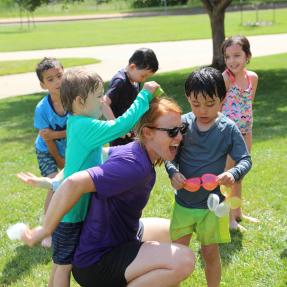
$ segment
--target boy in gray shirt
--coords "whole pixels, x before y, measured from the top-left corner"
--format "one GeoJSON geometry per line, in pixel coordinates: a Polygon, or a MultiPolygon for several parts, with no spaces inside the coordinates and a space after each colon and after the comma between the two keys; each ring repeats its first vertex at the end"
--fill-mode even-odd
{"type": "Polygon", "coordinates": [[[175,203],[170,230],[172,240],[188,246],[193,232],[197,234],[197,238],[201,243],[201,250],[205,265],[205,273],[208,286],[219,286],[221,278],[221,268],[218,244],[230,241],[228,214],[222,217],[218,217],[207,208],[207,200],[210,193],[218,194],[221,203],[225,198],[220,191],[219,185],[231,185],[242,178],[251,169],[251,159],[241,134],[234,122],[230,120],[220,113],[222,103],[226,94],[225,84],[221,73],[215,69],[208,67],[191,73],[185,83],[185,90],[188,101],[193,111],[182,116],[183,124],[188,124],[188,129],[183,139],[182,146],[173,162],[166,162],[166,168],[173,186],[177,191],[175,197],[175,203]],[[203,177],[206,173],[216,175],[217,186],[211,191],[205,190],[203,177]],[[198,177],[200,183],[196,192],[190,192],[184,188],[186,179],[198,177]],[[224,172],[227,154],[237,163],[231,170],[224,172]]]}

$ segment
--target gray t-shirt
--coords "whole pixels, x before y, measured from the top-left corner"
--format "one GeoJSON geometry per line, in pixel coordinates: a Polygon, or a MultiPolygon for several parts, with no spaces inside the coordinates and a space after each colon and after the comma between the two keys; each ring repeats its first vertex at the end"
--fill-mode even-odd
{"type": "MultiPolygon", "coordinates": [[[[198,129],[196,122],[196,116],[191,112],[182,116],[182,121],[189,124],[188,129],[186,134],[184,135],[182,145],[174,161],[165,163],[168,174],[171,178],[174,173],[178,171],[183,174],[186,178],[195,177],[199,177],[206,173],[210,173],[218,175],[224,171],[227,155],[229,155],[236,163],[235,167],[229,170],[237,181],[241,179],[250,169],[252,164],[251,159],[243,138],[235,123],[222,114],[218,118],[212,127],[208,130],[203,132],[198,129]]],[[[199,191],[195,192],[190,192],[184,189],[178,190],[176,194],[176,202],[181,205],[188,208],[207,208],[207,199],[210,193],[201,187],[199,191]]],[[[212,192],[219,195],[222,201],[224,197],[220,192],[220,188],[218,187],[212,192]]]]}

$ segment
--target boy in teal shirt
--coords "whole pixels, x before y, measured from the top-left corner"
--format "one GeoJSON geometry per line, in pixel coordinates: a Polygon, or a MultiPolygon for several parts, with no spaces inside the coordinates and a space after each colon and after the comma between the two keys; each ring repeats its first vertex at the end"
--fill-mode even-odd
{"type": "MultiPolygon", "coordinates": [[[[69,71],[64,75],[61,86],[61,99],[66,110],[72,114],[68,119],[67,124],[67,135],[66,162],[64,170],[64,179],[74,173],[102,163],[102,146],[106,143],[127,133],[136,123],[139,119],[149,108],[149,103],[153,97],[152,93],[160,86],[154,82],[146,83],[141,91],[128,111],[120,117],[112,121],[102,121],[97,119],[102,115],[103,96],[104,92],[102,79],[96,74],[90,74],[82,70],[74,69],[69,71]]],[[[54,264],[50,282],[54,286],[70,286],[70,280],[71,262],[73,258],[74,251],[78,242],[82,224],[86,216],[89,204],[90,198],[89,194],[83,196],[71,210],[67,212],[55,231],[52,236],[53,254],[53,260],[54,264]]],[[[28,233],[22,238],[25,242],[25,237],[30,238],[28,233]]]]}

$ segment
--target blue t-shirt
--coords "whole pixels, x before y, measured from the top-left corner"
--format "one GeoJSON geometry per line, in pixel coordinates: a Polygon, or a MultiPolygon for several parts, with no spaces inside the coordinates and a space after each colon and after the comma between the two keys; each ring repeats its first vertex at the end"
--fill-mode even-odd
{"type": "Polygon", "coordinates": [[[80,268],[84,268],[96,263],[106,253],[110,251],[117,246],[129,241],[138,240],[137,233],[139,226],[139,220],[142,214],[143,209],[147,203],[150,193],[155,182],[155,170],[145,149],[137,141],[126,145],[115,147],[111,147],[108,160],[102,165],[88,169],[89,174],[94,182],[96,188],[96,192],[92,193],[92,197],[88,214],[85,220],[81,234],[80,241],[74,256],[73,264],[80,268]]]}
{"type": "MultiPolygon", "coordinates": [[[[61,131],[66,130],[67,113],[62,116],[56,113],[54,109],[50,95],[47,95],[38,103],[35,110],[34,119],[34,126],[37,130],[41,130],[47,128],[49,128],[55,131],[61,131]]],[[[35,145],[36,149],[42,152],[49,152],[46,144],[42,137],[38,135],[35,141],[35,145]]],[[[66,138],[56,139],[55,142],[59,153],[63,158],[65,154],[66,144],[66,138]]]]}
{"type": "MultiPolygon", "coordinates": [[[[172,162],[166,162],[166,168],[170,178],[177,170],[187,178],[194,177],[199,177],[206,173],[211,173],[217,175],[221,174],[224,170],[226,162],[227,155],[230,155],[232,159],[236,162],[235,166],[229,170],[237,181],[240,179],[251,169],[251,158],[249,154],[243,138],[235,123],[222,114],[220,114],[213,126],[206,131],[200,131],[197,126],[195,116],[192,112],[182,116],[182,121],[188,124],[188,129],[186,134],[184,135],[182,145],[177,155],[176,159],[172,162]]],[[[178,190],[175,198],[177,203],[188,208],[207,208],[207,200],[210,192],[201,187],[199,191],[195,192],[190,192],[184,189],[178,190]]],[[[223,197],[218,187],[211,192],[219,195],[223,201],[223,197]]]]}

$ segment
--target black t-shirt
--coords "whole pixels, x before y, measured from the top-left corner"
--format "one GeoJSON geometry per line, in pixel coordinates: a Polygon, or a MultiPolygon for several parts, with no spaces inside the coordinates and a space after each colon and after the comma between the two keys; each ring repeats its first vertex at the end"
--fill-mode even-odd
{"type": "Polygon", "coordinates": [[[120,116],[131,106],[139,92],[140,86],[138,83],[134,84],[131,83],[124,69],[121,69],[114,75],[110,82],[108,90],[106,94],[110,99],[111,101],[111,106],[110,106],[116,118],[120,116]]]}

